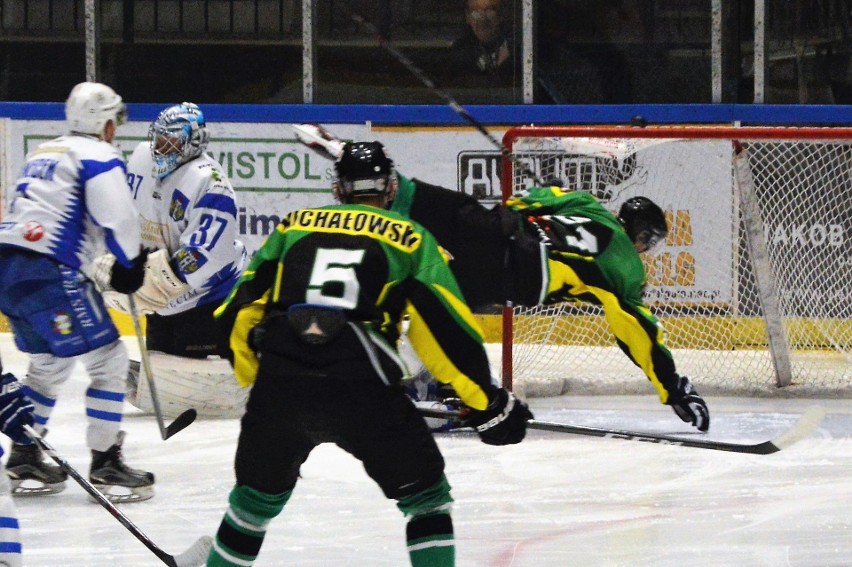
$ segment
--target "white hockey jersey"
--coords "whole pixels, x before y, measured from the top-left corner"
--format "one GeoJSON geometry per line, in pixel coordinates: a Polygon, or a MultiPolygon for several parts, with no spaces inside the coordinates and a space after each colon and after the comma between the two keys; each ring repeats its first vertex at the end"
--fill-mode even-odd
{"type": "Polygon", "coordinates": [[[135,149],[128,163],[128,182],[140,216],[142,243],[147,249],[166,249],[171,257],[173,267],[189,286],[189,291],[170,302],[166,308],[157,312],[161,315],[177,314],[194,307],[223,299],[231,289],[241,273],[247,260],[247,254],[243,243],[237,239],[236,203],[234,190],[220,165],[212,158],[205,154],[183,165],[160,181],[153,173],[153,163],[148,142],[142,142],[135,149]]]}
{"type": "Polygon", "coordinates": [[[60,137],[44,143],[28,154],[22,173],[17,181],[9,212],[0,224],[0,246],[11,245],[44,254],[71,268],[84,269],[105,246],[123,266],[129,267],[140,252],[140,234],[136,209],[127,191],[125,162],[119,151],[110,144],[92,136],[74,134],[60,137]]]}

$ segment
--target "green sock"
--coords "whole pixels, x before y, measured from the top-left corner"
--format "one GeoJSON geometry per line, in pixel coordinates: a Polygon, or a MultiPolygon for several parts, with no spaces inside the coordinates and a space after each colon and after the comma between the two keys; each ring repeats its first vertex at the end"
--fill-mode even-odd
{"type": "Polygon", "coordinates": [[[453,501],[450,495],[450,487],[444,475],[441,480],[434,485],[416,494],[398,499],[397,506],[409,519],[406,529],[407,543],[411,565],[415,567],[455,567],[454,531],[449,509],[453,501]]]}
{"type": "Polygon", "coordinates": [[[441,514],[416,518],[410,521],[407,527],[407,542],[409,555],[412,567],[455,567],[455,551],[453,527],[449,514],[441,514]]]}
{"type": "Polygon", "coordinates": [[[282,510],[293,491],[289,491],[277,495],[267,494],[245,486],[235,486],[229,496],[229,506],[221,523],[207,561],[207,567],[242,567],[252,564],[259,552],[270,520],[282,510]]]}

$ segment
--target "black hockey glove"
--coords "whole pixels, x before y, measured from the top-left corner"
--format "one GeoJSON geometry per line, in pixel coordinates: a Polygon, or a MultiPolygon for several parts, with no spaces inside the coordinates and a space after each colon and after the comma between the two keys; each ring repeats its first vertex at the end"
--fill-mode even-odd
{"type": "Polygon", "coordinates": [[[684,376],[677,376],[676,387],[674,390],[669,392],[669,397],[667,403],[684,422],[690,423],[702,432],[708,431],[710,423],[709,411],[706,403],[700,395],[696,392],[688,378],[684,376]]]}
{"type": "Polygon", "coordinates": [[[23,428],[24,424],[32,426],[34,406],[24,394],[20,383],[13,374],[3,374],[0,378],[0,430],[15,442],[27,442],[28,438],[23,428]]]}
{"type": "Polygon", "coordinates": [[[476,410],[468,408],[469,412],[461,425],[474,428],[484,443],[491,445],[503,445],[520,443],[525,437],[528,420],[534,418],[526,403],[518,399],[508,389],[495,389],[491,400],[486,410],[476,410]]]}
{"type": "Polygon", "coordinates": [[[110,274],[110,287],[117,292],[125,294],[131,294],[137,291],[143,284],[148,251],[143,248],[138,256],[133,261],[133,265],[129,268],[125,268],[117,261],[113,263],[110,274]]]}

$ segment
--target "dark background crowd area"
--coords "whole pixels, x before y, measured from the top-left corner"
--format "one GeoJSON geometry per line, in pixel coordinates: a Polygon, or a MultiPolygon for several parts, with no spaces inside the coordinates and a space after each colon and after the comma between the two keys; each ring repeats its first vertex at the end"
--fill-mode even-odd
{"type": "MultiPolygon", "coordinates": [[[[316,55],[312,102],[324,104],[440,104],[444,102],[379,44],[379,37],[389,41],[462,104],[585,104],[754,102],[754,1],[721,0],[721,100],[712,100],[711,0],[541,0],[533,3],[533,100],[524,100],[521,46],[522,0],[502,0],[500,18],[512,56],[500,69],[481,70],[453,45],[466,33],[465,0],[317,0],[313,22],[316,55]]],[[[304,103],[302,0],[101,0],[99,76],[130,102],[161,102],[182,99],[202,103],[304,103]]],[[[781,104],[849,104],[852,100],[852,0],[766,0],[765,102],[781,104]]],[[[64,101],[71,86],[86,77],[84,0],[0,0],[0,101],[64,101]]]]}

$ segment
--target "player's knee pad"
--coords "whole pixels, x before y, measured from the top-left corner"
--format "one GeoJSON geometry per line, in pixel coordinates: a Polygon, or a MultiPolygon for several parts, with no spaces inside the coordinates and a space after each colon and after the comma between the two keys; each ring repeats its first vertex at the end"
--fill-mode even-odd
{"type": "Polygon", "coordinates": [[[65,382],[70,376],[76,362],[74,358],[63,358],[57,357],[51,354],[42,353],[30,355],[30,363],[26,377],[26,385],[43,394],[51,395],[54,388],[65,382]]]}
{"type": "Polygon", "coordinates": [[[129,357],[127,349],[123,342],[119,340],[97,348],[83,355],[81,359],[91,380],[103,384],[113,384],[123,392],[129,367],[129,357]]]}
{"type": "Polygon", "coordinates": [[[400,510],[410,521],[420,517],[443,513],[448,514],[451,508],[453,499],[450,493],[450,486],[445,475],[443,473],[440,480],[435,484],[423,490],[411,495],[397,499],[397,506],[400,510]]]}

